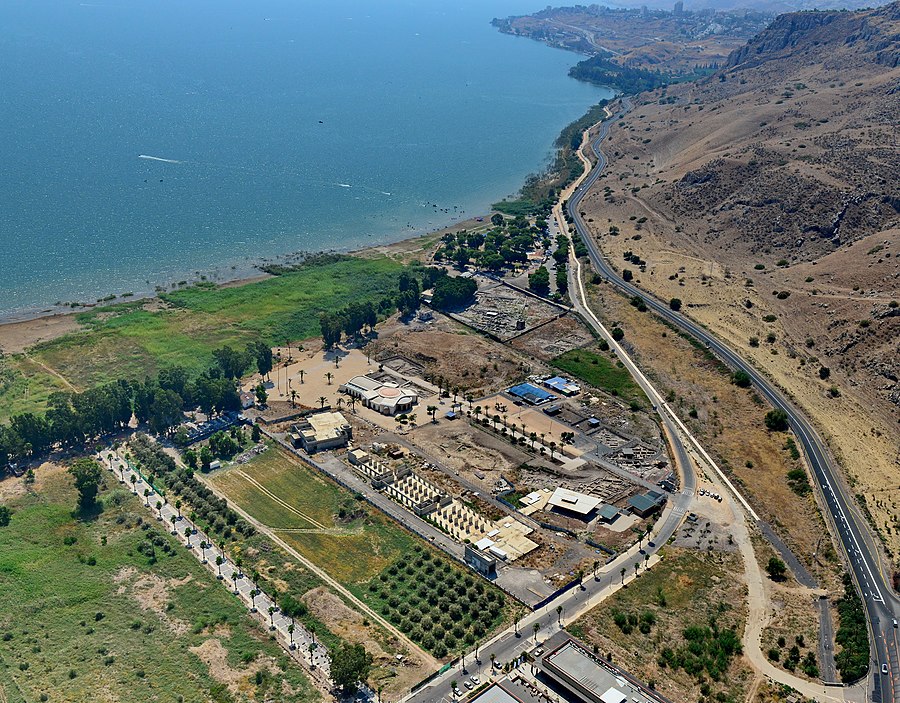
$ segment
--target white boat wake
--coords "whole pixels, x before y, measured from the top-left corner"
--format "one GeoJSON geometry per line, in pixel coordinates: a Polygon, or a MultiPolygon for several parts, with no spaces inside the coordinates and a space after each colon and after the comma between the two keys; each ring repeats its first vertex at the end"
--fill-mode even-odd
{"type": "Polygon", "coordinates": [[[169,159],[142,154],[137,157],[140,159],[150,160],[155,161],[174,164],[179,164],[184,163],[179,160],[169,159]]]}

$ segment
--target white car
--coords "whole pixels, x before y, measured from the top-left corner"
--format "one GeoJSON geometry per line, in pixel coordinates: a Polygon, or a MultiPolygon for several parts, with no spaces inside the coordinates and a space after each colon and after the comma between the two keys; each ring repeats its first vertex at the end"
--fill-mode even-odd
{"type": "Polygon", "coordinates": [[[469,681],[465,681],[464,684],[467,690],[472,690],[473,688],[473,684],[469,681]]]}
{"type": "Polygon", "coordinates": [[[886,663],[884,664],[882,664],[881,671],[883,675],[887,675],[888,673],[888,667],[886,663]]]}
{"type": "Polygon", "coordinates": [[[480,678],[476,675],[474,675],[470,677],[471,682],[476,686],[480,684],[480,678]]]}

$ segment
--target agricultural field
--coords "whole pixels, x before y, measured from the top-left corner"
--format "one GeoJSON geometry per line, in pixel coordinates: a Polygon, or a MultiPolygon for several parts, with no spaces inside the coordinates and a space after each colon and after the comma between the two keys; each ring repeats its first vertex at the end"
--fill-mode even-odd
{"type": "Polygon", "coordinates": [[[284,541],[341,583],[348,586],[365,581],[412,550],[415,538],[323,475],[314,472],[284,450],[273,447],[251,461],[211,475],[208,481],[214,488],[275,532],[284,541]]]}
{"type": "Polygon", "coordinates": [[[354,589],[360,597],[374,607],[412,639],[439,658],[470,649],[472,645],[504,621],[505,599],[503,594],[473,574],[464,572],[457,566],[418,543],[407,557],[391,565],[361,588],[358,583],[354,589]]]}
{"type": "MultiPolygon", "coordinates": [[[[143,378],[166,366],[180,365],[197,374],[212,363],[212,350],[228,344],[238,349],[259,338],[274,344],[318,336],[320,312],[338,309],[350,302],[377,301],[396,288],[396,279],[403,266],[387,257],[369,258],[331,257],[313,261],[281,275],[241,285],[222,286],[206,283],[163,294],[157,299],[94,308],[75,316],[82,329],[32,347],[28,352],[33,362],[21,355],[9,357],[11,366],[30,378],[29,393],[34,403],[23,404],[21,397],[16,404],[17,411],[43,409],[48,393],[59,388],[60,380],[45,369],[57,372],[79,390],[120,378],[143,378]],[[35,376],[37,363],[47,367],[35,376]]],[[[0,382],[0,407],[7,406],[20,392],[19,384],[11,384],[6,390],[0,382]]]]}
{"type": "Polygon", "coordinates": [[[505,599],[501,593],[418,540],[382,514],[321,475],[314,472],[285,451],[273,448],[246,464],[212,474],[208,481],[231,501],[272,529],[277,536],[350,590],[418,644],[439,658],[452,654],[456,645],[470,644],[500,624],[505,618],[505,599]],[[457,614],[450,628],[443,628],[444,616],[451,611],[457,614]],[[420,592],[432,580],[435,588],[420,592]],[[418,611],[421,621],[414,621],[413,611],[418,611]]]}
{"type": "Polygon", "coordinates": [[[552,366],[594,387],[638,405],[646,406],[647,398],[626,369],[609,353],[605,354],[587,349],[577,349],[564,353],[551,361],[552,366]]]}
{"type": "Polygon", "coordinates": [[[37,482],[31,487],[11,478],[0,484],[0,500],[14,511],[9,525],[0,529],[0,699],[6,702],[111,700],[146,701],[285,701],[309,703],[320,699],[302,670],[249,616],[243,606],[165,531],[147,518],[147,512],[128,491],[114,484],[100,491],[102,511],[83,520],[72,516],[77,497],[70,478],[60,466],[44,465],[37,473],[37,482]]]}
{"type": "Polygon", "coordinates": [[[614,662],[655,682],[656,688],[672,700],[696,700],[702,696],[728,702],[745,700],[751,670],[741,659],[741,640],[746,614],[742,609],[746,599],[744,587],[737,576],[742,570],[739,554],[718,552],[704,552],[668,547],[662,562],[581,618],[570,629],[574,635],[594,644],[600,654],[612,656],[614,662]]]}

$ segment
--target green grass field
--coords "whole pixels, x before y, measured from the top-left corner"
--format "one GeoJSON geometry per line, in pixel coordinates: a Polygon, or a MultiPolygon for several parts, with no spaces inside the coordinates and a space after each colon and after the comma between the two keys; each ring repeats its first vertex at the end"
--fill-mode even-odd
{"type": "Polygon", "coordinates": [[[212,475],[209,481],[231,500],[268,526],[277,530],[278,536],[337,580],[348,586],[364,582],[412,549],[415,539],[387,518],[355,499],[349,492],[308,468],[283,450],[271,448],[250,462],[212,475]],[[246,473],[259,486],[241,475],[246,473]],[[293,532],[294,529],[312,530],[308,532],[293,532]]]}
{"type": "Polygon", "coordinates": [[[0,422],[5,422],[13,415],[28,411],[42,411],[46,408],[49,396],[54,392],[68,389],[59,378],[48,373],[37,364],[22,354],[8,356],[0,356],[0,422]]]}
{"type": "MultiPolygon", "coordinates": [[[[320,312],[333,311],[353,301],[377,300],[393,290],[402,265],[386,257],[376,258],[351,258],[307,265],[299,270],[265,280],[233,287],[198,286],[161,295],[166,308],[148,310],[142,301],[97,308],[77,316],[85,329],[34,347],[29,353],[81,389],[120,378],[142,378],[165,366],[181,365],[196,373],[212,364],[212,350],[227,344],[240,349],[249,342],[260,338],[272,344],[318,336],[320,312]]],[[[14,361],[14,369],[28,377],[30,401],[24,398],[22,383],[0,384],[0,408],[14,403],[18,411],[41,409],[48,393],[60,386],[59,379],[14,361]]]]}
{"type": "Polygon", "coordinates": [[[625,368],[618,362],[601,353],[585,349],[576,349],[565,353],[552,360],[551,364],[558,369],[567,373],[594,387],[645,406],[648,399],[625,368]]]}
{"type": "Polygon", "coordinates": [[[320,698],[303,673],[249,616],[243,606],[173,538],[159,528],[133,496],[116,484],[102,492],[103,512],[87,521],[72,518],[75,494],[67,474],[42,470],[37,490],[6,500],[14,512],[10,526],[0,529],[0,699],[14,703],[43,700],[81,702],[90,700],[167,701],[291,701],[306,703],[320,698]],[[201,646],[220,655],[212,669],[191,649],[201,646]],[[145,549],[153,539],[157,561],[151,564],[145,549]],[[257,683],[256,669],[264,670],[257,683]]]}

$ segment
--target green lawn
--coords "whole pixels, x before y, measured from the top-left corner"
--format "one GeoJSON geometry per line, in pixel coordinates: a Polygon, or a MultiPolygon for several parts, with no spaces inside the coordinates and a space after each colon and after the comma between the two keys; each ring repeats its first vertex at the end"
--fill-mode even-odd
{"type": "MultiPolygon", "coordinates": [[[[38,360],[60,373],[81,389],[120,378],[141,378],[164,366],[181,365],[197,373],[211,364],[213,350],[224,345],[239,347],[260,338],[274,344],[318,336],[320,312],[336,310],[352,301],[377,300],[394,289],[402,265],[386,257],[376,258],[350,258],[306,265],[299,270],[245,285],[225,288],[205,285],[161,295],[166,309],[147,309],[141,301],[93,309],[77,316],[86,329],[37,346],[30,353],[38,360]]],[[[33,393],[43,393],[46,380],[35,376],[30,383],[33,393]]],[[[0,383],[0,408],[8,402],[17,388],[4,392],[0,383]]]]}
{"type": "Polygon", "coordinates": [[[41,470],[39,489],[7,501],[14,512],[10,526],[0,529],[0,698],[11,703],[42,700],[82,702],[88,700],[168,701],[293,701],[307,703],[319,698],[304,674],[250,617],[236,599],[176,541],[158,527],[133,496],[115,484],[102,492],[103,512],[91,520],[77,520],[71,515],[76,496],[65,473],[41,470]],[[211,670],[192,647],[223,648],[224,660],[211,670]],[[232,689],[222,681],[223,674],[234,674],[232,689]],[[262,668],[261,684],[255,678],[256,668],[262,668]],[[152,543],[156,561],[149,557],[152,543]]]}
{"type": "Polygon", "coordinates": [[[645,406],[647,398],[621,363],[605,354],[586,349],[576,349],[565,353],[552,360],[551,364],[558,369],[577,378],[594,387],[645,406]]]}

